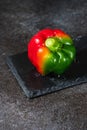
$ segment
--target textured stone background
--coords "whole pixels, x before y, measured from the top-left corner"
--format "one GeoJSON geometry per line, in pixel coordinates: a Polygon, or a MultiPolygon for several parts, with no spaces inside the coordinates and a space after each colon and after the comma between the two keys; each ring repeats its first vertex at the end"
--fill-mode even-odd
{"type": "Polygon", "coordinates": [[[47,27],[60,28],[64,30],[69,33],[72,37],[76,37],[79,35],[87,35],[87,0],[58,0],[60,1],[54,0],[37,0],[39,1],[31,0],[1,0],[0,3],[0,130],[87,130],[87,83],[76,86],[73,88],[66,89],[55,93],[44,96],[31,100],[25,97],[25,96],[11,72],[6,63],[6,56],[18,53],[27,50],[27,43],[31,36],[40,29],[47,27]]]}

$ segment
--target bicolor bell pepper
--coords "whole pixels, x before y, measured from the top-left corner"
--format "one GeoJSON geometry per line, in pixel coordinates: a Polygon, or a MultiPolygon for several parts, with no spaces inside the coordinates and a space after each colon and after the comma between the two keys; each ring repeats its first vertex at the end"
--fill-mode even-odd
{"type": "Polygon", "coordinates": [[[75,46],[74,46],[72,38],[67,34],[63,31],[59,29],[52,29],[46,28],[48,29],[44,29],[35,34],[30,40],[28,44],[28,56],[33,65],[35,66],[37,70],[41,75],[45,75],[51,72],[55,73],[59,75],[65,72],[69,67],[75,58],[76,52],[75,46]]]}

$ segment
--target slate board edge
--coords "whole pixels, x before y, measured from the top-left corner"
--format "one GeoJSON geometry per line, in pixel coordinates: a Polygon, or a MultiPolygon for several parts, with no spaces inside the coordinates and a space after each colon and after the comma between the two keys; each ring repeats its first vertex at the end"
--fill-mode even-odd
{"type": "Polygon", "coordinates": [[[11,70],[17,81],[23,90],[26,96],[29,97],[31,96],[29,96],[30,94],[30,93],[28,89],[26,88],[25,84],[22,80],[14,66],[11,60],[11,56],[9,56],[6,58],[7,64],[11,70]]]}

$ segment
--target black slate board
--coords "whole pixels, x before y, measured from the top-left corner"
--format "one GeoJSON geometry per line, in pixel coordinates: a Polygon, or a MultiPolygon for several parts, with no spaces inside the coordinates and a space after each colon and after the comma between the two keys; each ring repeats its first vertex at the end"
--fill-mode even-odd
{"type": "Polygon", "coordinates": [[[81,83],[83,83],[87,82],[87,48],[87,37],[85,36],[83,37],[78,37],[75,41],[75,43],[77,51],[76,61],[74,61],[74,62],[70,68],[64,74],[60,76],[54,74],[50,74],[46,76],[41,76],[32,65],[29,60],[27,56],[27,52],[23,52],[23,53],[10,56],[7,57],[7,63],[10,68],[12,72],[16,78],[19,84],[23,90],[26,96],[30,98],[38,97],[39,96],[54,92],[65,88],[72,87],[81,83]]]}

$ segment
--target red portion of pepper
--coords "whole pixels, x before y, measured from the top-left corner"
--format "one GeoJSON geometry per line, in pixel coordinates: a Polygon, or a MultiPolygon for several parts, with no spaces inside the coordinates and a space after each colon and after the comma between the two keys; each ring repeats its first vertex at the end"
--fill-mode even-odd
{"type": "Polygon", "coordinates": [[[49,37],[55,36],[54,35],[54,34],[53,30],[49,29],[44,29],[38,32],[38,33],[33,36],[28,45],[28,50],[31,50],[27,52],[29,53],[28,54],[29,58],[31,61],[33,65],[37,66],[37,53],[40,47],[43,48],[41,47],[45,46],[45,40],[49,37]]]}

